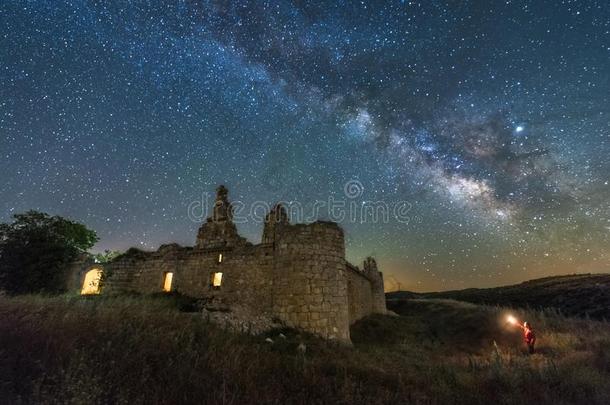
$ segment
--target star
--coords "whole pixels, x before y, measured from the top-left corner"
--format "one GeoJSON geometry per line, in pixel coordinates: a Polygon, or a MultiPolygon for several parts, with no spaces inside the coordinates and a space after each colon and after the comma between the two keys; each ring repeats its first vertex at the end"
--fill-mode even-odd
{"type": "MultiPolygon", "coordinates": [[[[356,263],[376,251],[380,269],[408,288],[426,290],[506,284],[557,272],[610,271],[608,219],[610,156],[607,79],[610,75],[607,35],[608,6],[595,0],[579,6],[580,15],[559,1],[541,0],[539,7],[515,7],[493,1],[484,9],[432,2],[367,2],[366,7],[318,0],[304,2],[266,1],[227,6],[222,2],[159,2],[141,7],[136,3],[40,1],[28,3],[8,2],[0,10],[5,35],[0,50],[1,99],[0,104],[0,222],[8,222],[15,213],[37,209],[85,223],[101,236],[95,251],[124,250],[134,245],[154,249],[169,241],[191,246],[205,213],[190,214],[189,207],[204,207],[218,184],[227,184],[235,207],[240,207],[238,230],[254,244],[261,241],[260,209],[282,200],[304,209],[345,198],[345,185],[357,181],[366,192],[344,201],[344,207],[408,207],[407,220],[374,221],[360,221],[359,211],[339,221],[346,234],[347,259],[356,263]],[[583,24],[582,16],[593,16],[589,24],[583,24]]],[[[313,219],[330,219],[322,208],[313,219]]]]}

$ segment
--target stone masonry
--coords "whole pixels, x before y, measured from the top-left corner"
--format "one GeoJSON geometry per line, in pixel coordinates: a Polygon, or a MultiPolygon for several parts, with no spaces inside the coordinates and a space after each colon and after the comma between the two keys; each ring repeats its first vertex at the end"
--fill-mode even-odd
{"type": "Polygon", "coordinates": [[[309,224],[290,224],[282,205],[277,205],[266,215],[261,244],[252,244],[238,234],[226,188],[219,186],[213,213],[200,227],[194,247],[183,247],[176,244],[162,245],[157,251],[147,252],[131,249],[110,263],[98,264],[85,261],[74,264],[70,287],[80,290],[87,281],[87,274],[93,270],[103,272],[104,278],[100,292],[107,294],[133,291],[147,293],[174,291],[205,301],[206,307],[217,311],[247,313],[253,318],[264,315],[277,320],[286,325],[316,334],[325,338],[349,341],[349,324],[369,314],[386,312],[383,279],[374,259],[366,258],[362,270],[346,261],[343,230],[336,223],[320,221],[309,224]]]}

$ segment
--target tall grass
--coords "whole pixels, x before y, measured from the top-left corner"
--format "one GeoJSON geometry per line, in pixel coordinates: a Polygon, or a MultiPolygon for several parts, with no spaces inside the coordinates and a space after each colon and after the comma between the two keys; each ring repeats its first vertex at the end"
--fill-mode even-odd
{"type": "Polygon", "coordinates": [[[517,315],[533,323],[539,335],[539,353],[532,356],[524,354],[519,333],[506,327],[502,320],[506,310],[445,301],[407,301],[393,307],[401,317],[374,316],[357,323],[352,329],[353,347],[338,345],[290,330],[274,331],[264,336],[235,334],[209,323],[198,313],[180,311],[189,307],[174,297],[24,297],[0,298],[0,402],[5,403],[279,403],[503,403],[607,403],[610,396],[610,330],[606,323],[567,319],[554,313],[516,311],[517,315]],[[308,347],[305,352],[297,348],[302,342],[308,347]]]}

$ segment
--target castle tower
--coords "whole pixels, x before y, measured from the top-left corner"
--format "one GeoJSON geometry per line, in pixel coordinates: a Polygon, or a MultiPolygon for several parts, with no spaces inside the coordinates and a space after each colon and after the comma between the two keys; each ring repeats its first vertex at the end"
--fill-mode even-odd
{"type": "Polygon", "coordinates": [[[278,202],[272,209],[265,218],[264,229],[263,227],[262,243],[273,243],[277,239],[277,235],[281,230],[282,227],[289,224],[288,216],[287,216],[285,208],[280,204],[278,202]]]}
{"type": "Polygon", "coordinates": [[[335,223],[318,221],[310,224],[283,225],[281,229],[275,228],[273,295],[272,313],[288,325],[306,330],[326,338],[349,341],[349,321],[348,298],[344,238],[343,230],[335,223]]]}
{"type": "Polygon", "coordinates": [[[213,209],[212,220],[216,222],[228,221],[232,221],[233,217],[233,211],[232,206],[228,199],[228,189],[224,185],[220,185],[216,191],[216,196],[215,203],[213,209]]]}
{"type": "Polygon", "coordinates": [[[228,190],[224,185],[220,185],[216,191],[216,196],[212,214],[199,229],[196,243],[196,247],[200,249],[216,249],[246,244],[246,240],[239,235],[233,220],[233,211],[232,206],[228,199],[228,190]]]}

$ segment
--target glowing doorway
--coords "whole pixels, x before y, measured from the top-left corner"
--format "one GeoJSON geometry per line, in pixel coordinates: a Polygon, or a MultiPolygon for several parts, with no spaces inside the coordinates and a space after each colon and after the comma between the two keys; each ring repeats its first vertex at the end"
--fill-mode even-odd
{"type": "Polygon", "coordinates": [[[81,291],[81,295],[100,294],[101,280],[104,272],[100,269],[92,269],[86,273],[85,277],[81,291]]]}

